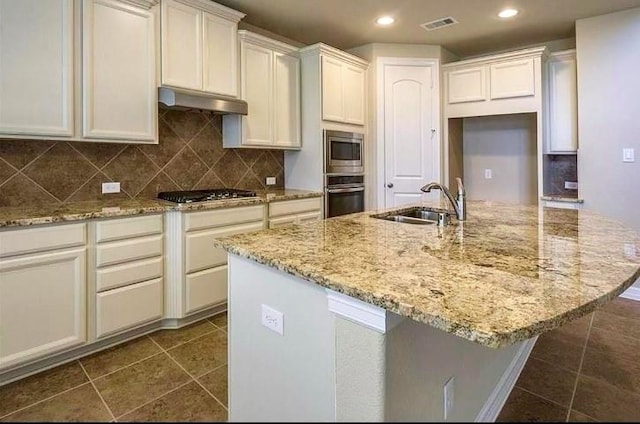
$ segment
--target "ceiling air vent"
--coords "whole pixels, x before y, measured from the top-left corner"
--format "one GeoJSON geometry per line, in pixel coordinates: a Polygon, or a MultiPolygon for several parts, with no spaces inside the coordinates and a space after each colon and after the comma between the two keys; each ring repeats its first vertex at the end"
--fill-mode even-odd
{"type": "Polygon", "coordinates": [[[426,23],[419,25],[428,31],[431,31],[439,29],[459,23],[452,16],[447,17],[436,20],[426,23]]]}

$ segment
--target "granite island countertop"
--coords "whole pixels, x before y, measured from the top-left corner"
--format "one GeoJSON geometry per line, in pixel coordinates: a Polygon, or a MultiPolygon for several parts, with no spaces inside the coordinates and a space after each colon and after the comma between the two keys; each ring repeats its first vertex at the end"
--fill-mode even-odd
{"type": "Polygon", "coordinates": [[[156,213],[162,213],[166,211],[176,210],[185,212],[242,206],[257,204],[322,196],[322,192],[292,189],[273,189],[269,190],[256,190],[256,197],[251,197],[235,199],[223,199],[204,202],[199,202],[180,205],[158,199],[140,199],[85,201],[61,204],[30,205],[19,207],[0,207],[0,228],[38,225],[92,219],[129,216],[156,213]]]}
{"type": "Polygon", "coordinates": [[[299,225],[216,239],[214,243],[234,254],[248,258],[306,280],[475,342],[495,348],[525,340],[587,314],[628,288],[640,275],[640,235],[616,221],[585,211],[467,201],[468,220],[442,228],[432,225],[424,226],[393,222],[372,218],[373,211],[299,225]]]}

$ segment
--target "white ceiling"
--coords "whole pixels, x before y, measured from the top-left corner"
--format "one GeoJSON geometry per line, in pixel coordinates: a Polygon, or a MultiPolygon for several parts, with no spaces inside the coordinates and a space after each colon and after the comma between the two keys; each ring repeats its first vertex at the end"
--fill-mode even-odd
{"type": "Polygon", "coordinates": [[[215,0],[220,3],[247,14],[245,22],[306,44],[312,44],[320,41],[341,49],[346,49],[374,42],[434,44],[441,45],[462,57],[566,38],[574,37],[575,20],[640,6],[640,0],[215,0]],[[460,23],[429,33],[421,28],[420,24],[452,15],[460,23]],[[506,7],[513,7],[520,10],[520,15],[505,21],[497,17],[497,12],[506,7]],[[375,19],[381,15],[391,15],[397,20],[391,27],[381,27],[375,24],[375,19]]]}

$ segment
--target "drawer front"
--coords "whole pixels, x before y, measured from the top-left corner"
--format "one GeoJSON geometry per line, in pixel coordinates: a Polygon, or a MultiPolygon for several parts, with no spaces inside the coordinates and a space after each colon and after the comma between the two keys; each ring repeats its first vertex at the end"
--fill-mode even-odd
{"type": "Polygon", "coordinates": [[[162,233],[163,227],[162,215],[153,215],[140,217],[113,219],[96,223],[96,241],[97,243],[153,235],[162,233]]]}
{"type": "Polygon", "coordinates": [[[186,274],[217,266],[224,265],[227,263],[227,252],[223,249],[213,247],[213,239],[230,235],[260,230],[263,229],[263,222],[258,222],[221,228],[190,233],[186,234],[185,265],[186,274]]]}
{"type": "Polygon", "coordinates": [[[297,221],[297,215],[287,215],[289,216],[285,216],[274,218],[270,218],[269,221],[269,227],[270,229],[280,227],[282,226],[295,224],[297,221]]]}
{"type": "Polygon", "coordinates": [[[98,269],[96,273],[96,290],[99,292],[140,282],[162,277],[163,273],[163,257],[158,257],[151,259],[127,263],[123,265],[117,265],[104,268],[98,269]]]}
{"type": "Polygon", "coordinates": [[[163,239],[161,235],[130,240],[114,242],[96,246],[96,265],[99,267],[133,261],[162,255],[163,249],[162,243],[163,239]]]}
{"type": "Polygon", "coordinates": [[[96,336],[101,337],[129,328],[162,318],[163,312],[163,289],[162,278],[148,281],[96,294],[96,336]]]}
{"type": "Polygon", "coordinates": [[[227,265],[222,266],[190,274],[186,276],[186,302],[185,309],[187,314],[197,311],[204,308],[225,302],[228,296],[227,281],[227,265]]]}
{"type": "Polygon", "coordinates": [[[321,219],[321,214],[320,210],[315,212],[306,213],[298,215],[298,222],[301,223],[316,221],[321,219]]]}
{"type": "Polygon", "coordinates": [[[0,257],[10,256],[71,247],[84,245],[86,240],[85,231],[85,223],[80,224],[62,225],[56,226],[9,230],[0,232],[0,257]]]}
{"type": "Polygon", "coordinates": [[[569,209],[576,210],[580,209],[580,203],[552,201],[546,200],[544,202],[544,206],[547,207],[557,208],[564,209],[569,209]]]}
{"type": "Polygon", "coordinates": [[[201,229],[225,226],[241,223],[264,220],[264,205],[255,205],[249,206],[200,212],[187,213],[185,217],[185,231],[191,231],[201,229]]]}
{"type": "Polygon", "coordinates": [[[296,214],[305,212],[318,211],[322,209],[322,200],[321,196],[316,198],[311,198],[277,202],[273,202],[269,204],[269,217],[296,214]]]}

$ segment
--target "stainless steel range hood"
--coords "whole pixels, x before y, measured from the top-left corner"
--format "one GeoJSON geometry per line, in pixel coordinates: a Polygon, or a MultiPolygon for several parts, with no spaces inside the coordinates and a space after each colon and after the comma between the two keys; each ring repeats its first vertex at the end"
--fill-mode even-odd
{"type": "Polygon", "coordinates": [[[188,110],[192,109],[207,110],[215,112],[219,114],[232,114],[247,115],[248,111],[248,106],[246,102],[242,100],[189,90],[165,87],[159,87],[158,92],[158,102],[171,109],[188,110]]]}

